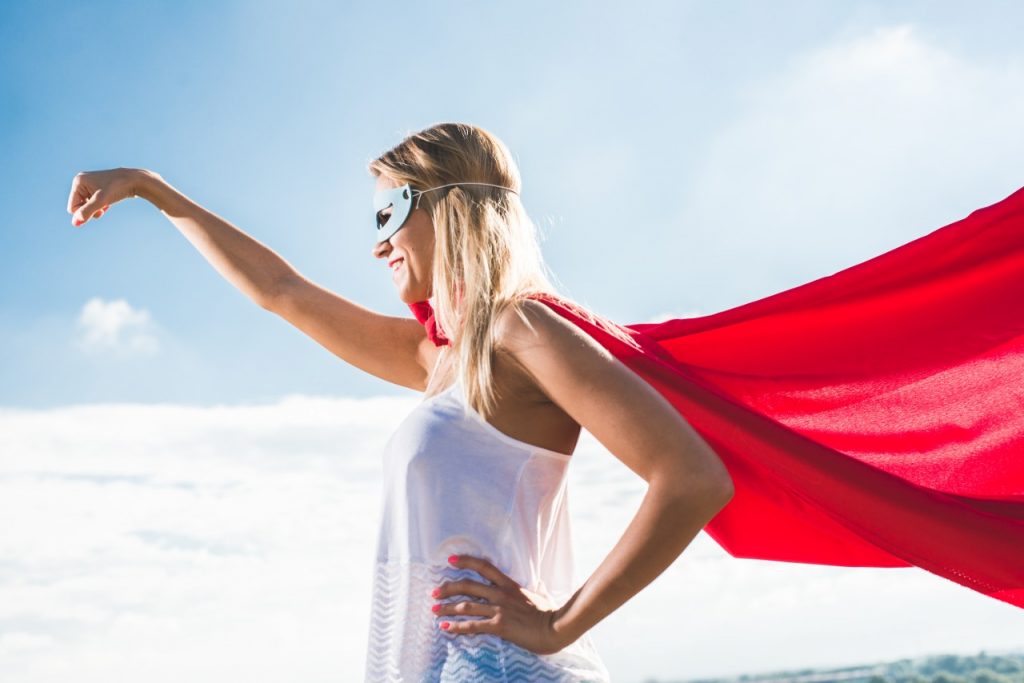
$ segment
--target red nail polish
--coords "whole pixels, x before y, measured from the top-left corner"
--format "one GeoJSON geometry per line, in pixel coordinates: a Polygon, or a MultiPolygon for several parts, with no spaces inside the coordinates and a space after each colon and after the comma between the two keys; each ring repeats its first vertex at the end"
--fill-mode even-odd
{"type": "Polygon", "coordinates": [[[438,604],[436,604],[431,607],[432,611],[436,613],[440,611],[440,607],[442,607],[438,604]]]}
{"type": "Polygon", "coordinates": [[[458,560],[458,555],[452,555],[448,557],[448,562],[452,564],[456,564],[458,560]]]}
{"type": "Polygon", "coordinates": [[[441,622],[440,627],[443,629],[447,630],[449,627],[449,622],[441,622]]]}
{"type": "Polygon", "coordinates": [[[439,597],[441,592],[440,588],[436,588],[432,591],[431,596],[435,598],[439,597]]]}

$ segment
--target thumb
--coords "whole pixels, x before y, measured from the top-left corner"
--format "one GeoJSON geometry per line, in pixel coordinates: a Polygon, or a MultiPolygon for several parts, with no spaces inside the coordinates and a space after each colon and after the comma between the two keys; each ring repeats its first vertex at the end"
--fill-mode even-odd
{"type": "Polygon", "coordinates": [[[98,191],[91,197],[80,207],[73,213],[73,224],[78,225],[83,223],[103,208],[104,200],[101,192],[98,191]]]}

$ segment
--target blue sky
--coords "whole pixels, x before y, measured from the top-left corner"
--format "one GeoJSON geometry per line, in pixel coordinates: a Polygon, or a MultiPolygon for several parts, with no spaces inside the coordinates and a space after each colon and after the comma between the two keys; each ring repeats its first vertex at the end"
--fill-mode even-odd
{"type": "MultiPolygon", "coordinates": [[[[25,681],[45,680],[66,666],[85,681],[159,668],[167,680],[241,667],[252,680],[350,680],[361,667],[373,528],[364,511],[377,502],[377,451],[416,396],[347,365],[233,288],[152,205],[132,199],[76,230],[64,208],[77,172],[123,166],[153,169],[188,196],[270,246],[317,283],[378,311],[406,315],[384,263],[370,257],[373,183],[365,163],[410,132],[440,121],[466,121],[486,128],[508,143],[521,167],[524,204],[542,230],[546,260],[568,294],[621,323],[712,313],[781,291],[877,255],[998,201],[1024,184],[1024,51],[1018,39],[1024,8],[1012,2],[885,2],[395,3],[379,4],[238,2],[6,3],[0,9],[0,178],[6,212],[0,253],[0,513],[20,521],[0,539],[0,665],[25,681]],[[383,418],[374,401],[393,401],[394,418],[383,418]]],[[[1024,643],[1020,611],[921,572],[799,566],[731,559],[702,533],[671,569],[592,632],[617,681],[716,675],[1024,643]]],[[[583,438],[572,475],[581,575],[588,575],[612,545],[643,496],[635,477],[594,441],[583,438]]]]}

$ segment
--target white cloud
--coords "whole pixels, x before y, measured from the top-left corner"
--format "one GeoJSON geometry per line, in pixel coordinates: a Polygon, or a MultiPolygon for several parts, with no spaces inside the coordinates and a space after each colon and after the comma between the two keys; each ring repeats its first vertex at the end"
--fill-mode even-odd
{"type": "Polygon", "coordinates": [[[159,344],[156,327],[148,311],[133,308],[128,302],[123,299],[107,301],[93,296],[83,307],[77,319],[78,330],[77,345],[86,352],[97,352],[110,351],[120,353],[151,355],[159,352],[159,344]]]}
{"type": "MultiPolygon", "coordinates": [[[[8,679],[29,683],[47,680],[247,681],[361,680],[380,489],[380,449],[416,398],[344,399],[292,395],[274,404],[208,406],[97,404],[46,410],[0,410],[0,519],[0,668],[8,679]]],[[[636,681],[647,675],[691,677],[790,665],[826,664],[931,651],[1010,646],[1022,638],[1019,610],[917,569],[881,570],[735,560],[702,532],[679,560],[637,596],[591,632],[617,680],[636,681]]],[[[646,492],[645,484],[584,431],[570,470],[570,505],[580,579],[589,576],[623,533],[646,492]]]]}

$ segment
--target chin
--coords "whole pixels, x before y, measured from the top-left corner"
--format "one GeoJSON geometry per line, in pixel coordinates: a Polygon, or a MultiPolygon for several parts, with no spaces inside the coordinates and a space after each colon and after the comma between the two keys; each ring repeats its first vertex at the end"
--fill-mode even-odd
{"type": "Polygon", "coordinates": [[[429,294],[421,292],[413,291],[404,288],[399,291],[399,297],[403,303],[410,304],[429,299],[429,294]]]}

